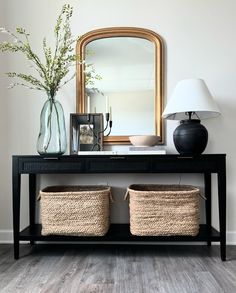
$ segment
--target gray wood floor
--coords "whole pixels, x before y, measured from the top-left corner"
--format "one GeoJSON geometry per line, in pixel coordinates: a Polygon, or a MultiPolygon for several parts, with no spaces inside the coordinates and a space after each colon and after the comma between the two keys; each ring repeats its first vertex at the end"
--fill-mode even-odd
{"type": "Polygon", "coordinates": [[[232,293],[236,292],[236,246],[227,246],[227,262],[221,262],[219,255],[219,246],[208,248],[204,246],[126,246],[121,247],[113,246],[101,247],[97,245],[93,246],[65,245],[58,244],[38,245],[31,249],[29,245],[21,245],[21,257],[17,262],[13,258],[13,252],[12,245],[2,245],[0,247],[0,293],[13,292],[35,293],[39,292],[56,293],[83,292],[88,293],[93,292],[114,293],[112,292],[129,293],[150,292],[173,293],[192,293],[196,292],[203,293],[207,292],[214,293],[223,292],[232,293]]]}

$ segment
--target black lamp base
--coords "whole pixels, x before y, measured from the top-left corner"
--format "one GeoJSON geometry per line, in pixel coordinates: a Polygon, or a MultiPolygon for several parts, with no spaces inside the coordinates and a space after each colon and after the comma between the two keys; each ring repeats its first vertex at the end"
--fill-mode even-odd
{"type": "Polygon", "coordinates": [[[208,133],[206,128],[201,124],[200,125],[200,120],[194,119],[190,119],[186,120],[182,120],[179,125],[175,130],[173,136],[175,146],[177,151],[182,155],[199,155],[205,150],[208,140],[208,133]]]}

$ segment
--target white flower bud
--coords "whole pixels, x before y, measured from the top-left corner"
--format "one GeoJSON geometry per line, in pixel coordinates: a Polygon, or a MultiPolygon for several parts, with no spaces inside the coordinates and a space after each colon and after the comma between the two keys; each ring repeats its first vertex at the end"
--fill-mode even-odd
{"type": "Polygon", "coordinates": [[[6,88],[8,89],[12,89],[15,85],[16,84],[10,83],[8,87],[6,88]]]}
{"type": "Polygon", "coordinates": [[[6,29],[4,27],[0,27],[0,32],[4,33],[8,33],[6,29]]]}

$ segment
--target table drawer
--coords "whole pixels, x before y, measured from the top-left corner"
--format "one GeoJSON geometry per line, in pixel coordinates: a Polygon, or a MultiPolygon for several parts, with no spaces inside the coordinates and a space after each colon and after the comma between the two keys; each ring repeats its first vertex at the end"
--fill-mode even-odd
{"type": "Polygon", "coordinates": [[[87,164],[86,169],[89,172],[112,172],[110,173],[122,172],[126,173],[127,172],[139,173],[144,172],[148,172],[150,169],[150,162],[149,160],[140,158],[140,159],[134,158],[136,159],[128,158],[125,156],[112,156],[108,159],[100,158],[95,158],[92,160],[88,160],[87,164]]]}
{"type": "Polygon", "coordinates": [[[77,173],[84,171],[84,165],[85,167],[84,161],[73,162],[63,162],[63,163],[59,161],[50,161],[45,160],[45,161],[36,162],[30,161],[25,161],[20,164],[20,167],[21,173],[40,173],[44,174],[49,173],[77,173]]]}

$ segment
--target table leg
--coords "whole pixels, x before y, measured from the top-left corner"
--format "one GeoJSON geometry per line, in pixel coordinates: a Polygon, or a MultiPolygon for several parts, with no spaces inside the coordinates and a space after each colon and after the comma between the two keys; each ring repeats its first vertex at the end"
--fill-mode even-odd
{"type": "Polygon", "coordinates": [[[226,179],[225,162],[222,166],[222,167],[218,174],[218,194],[219,214],[220,234],[220,245],[221,257],[222,261],[225,261],[226,259],[226,179]]]}
{"type": "Polygon", "coordinates": [[[205,203],[206,221],[206,222],[209,238],[206,245],[211,246],[211,239],[210,241],[211,229],[212,224],[211,221],[212,217],[211,210],[211,193],[212,195],[211,186],[211,173],[204,173],[205,191],[205,195],[206,199],[205,203]]]}
{"type": "MultiPolygon", "coordinates": [[[[33,230],[34,228],[35,222],[35,218],[36,200],[36,174],[29,174],[29,216],[30,230],[33,230]]],[[[34,245],[34,241],[32,240],[30,240],[30,244],[33,245],[34,245]]]]}
{"type": "Polygon", "coordinates": [[[19,174],[18,165],[18,160],[17,158],[13,158],[13,164],[12,168],[13,168],[12,184],[12,188],[13,218],[13,228],[14,248],[14,258],[17,259],[19,258],[19,239],[20,219],[20,202],[21,182],[21,175],[19,174]]]}

